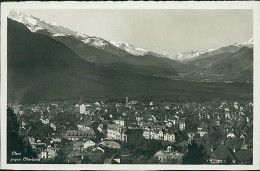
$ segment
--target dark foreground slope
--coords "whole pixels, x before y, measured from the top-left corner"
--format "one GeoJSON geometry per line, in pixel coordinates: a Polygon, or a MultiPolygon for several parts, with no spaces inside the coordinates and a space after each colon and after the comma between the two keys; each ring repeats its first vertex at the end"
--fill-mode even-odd
{"type": "Polygon", "coordinates": [[[105,66],[90,63],[80,57],[64,44],[45,35],[30,32],[24,25],[8,19],[8,98],[14,102],[37,102],[35,101],[57,98],[64,98],[77,97],[81,95],[98,97],[111,96],[122,96],[131,95],[150,94],[153,87],[153,85],[159,86],[160,82],[163,81],[169,82],[171,81],[160,78],[154,78],[152,74],[155,74],[151,68],[142,68],[129,65],[125,65],[105,66]]]}
{"type": "Polygon", "coordinates": [[[8,20],[8,97],[18,101],[31,101],[38,100],[42,98],[50,98],[66,96],[70,96],[87,91],[90,93],[97,91],[101,93],[105,86],[105,82],[101,83],[104,78],[99,74],[94,65],[87,62],[78,56],[72,51],[64,45],[46,36],[30,32],[25,26],[14,21],[8,20]]]}
{"type": "Polygon", "coordinates": [[[120,68],[111,66],[107,67],[90,63],[80,57],[65,45],[45,35],[30,32],[25,26],[12,20],[8,20],[8,96],[8,100],[18,103],[30,103],[49,99],[77,97],[82,95],[86,97],[88,96],[95,97],[114,97],[135,96],[156,98],[159,97],[181,97],[197,99],[221,97],[222,98],[237,98],[242,97],[252,99],[252,84],[236,84],[214,83],[203,83],[184,81],[174,81],[153,76],[145,73],[149,71],[149,68],[135,67],[131,67],[131,65],[123,66],[120,68]]]}

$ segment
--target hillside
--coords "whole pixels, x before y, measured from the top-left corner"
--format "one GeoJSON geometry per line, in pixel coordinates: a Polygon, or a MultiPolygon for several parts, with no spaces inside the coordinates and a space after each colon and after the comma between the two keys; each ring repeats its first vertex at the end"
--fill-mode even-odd
{"type": "Polygon", "coordinates": [[[24,25],[9,19],[8,22],[8,99],[12,99],[13,103],[24,102],[33,102],[44,99],[62,98],[77,97],[81,95],[98,97],[113,96],[123,97],[127,95],[157,94],[160,94],[164,87],[168,85],[172,81],[161,78],[154,78],[153,75],[158,72],[162,74],[166,73],[177,74],[175,70],[167,70],[158,67],[152,68],[148,67],[139,67],[126,64],[122,65],[116,64],[106,65],[98,65],[90,63],[80,57],[69,48],[60,42],[41,34],[30,32],[24,25]]]}
{"type": "Polygon", "coordinates": [[[64,44],[52,38],[42,34],[32,32],[22,24],[10,19],[8,21],[8,83],[8,100],[12,100],[13,103],[34,103],[43,100],[62,98],[75,98],[80,96],[91,97],[124,97],[126,96],[148,98],[174,98],[181,97],[191,99],[209,99],[221,97],[222,98],[236,98],[234,97],[248,98],[252,98],[252,84],[242,84],[208,83],[185,81],[176,81],[152,76],[155,75],[161,75],[166,76],[170,74],[174,75],[177,74],[176,70],[157,67],[149,65],[134,65],[122,63],[102,64],[94,64],[85,60],[64,44]]]}
{"type": "MultiPolygon", "coordinates": [[[[167,58],[167,55],[155,53],[141,48],[136,47],[127,43],[120,42],[108,41],[98,37],[92,36],[87,35],[82,33],[78,33],[55,23],[48,23],[41,19],[33,16],[31,16],[19,11],[12,11],[8,17],[26,26],[31,32],[46,35],[64,44],[72,50],[79,56],[89,62],[97,64],[101,64],[122,63],[131,65],[150,66],[152,69],[152,66],[157,68],[166,68],[166,70],[175,70],[181,73],[187,73],[192,72],[199,69],[192,64],[183,64],[177,61],[167,58]]],[[[159,71],[164,73],[164,69],[159,71]]]]}
{"type": "Polygon", "coordinates": [[[246,72],[248,76],[249,77],[243,78],[250,81],[252,81],[253,69],[253,49],[251,48],[244,47],[240,49],[240,50],[225,58],[221,59],[215,63],[208,67],[206,72],[210,74],[223,74],[232,77],[237,78],[235,77],[240,77],[243,75],[244,75],[244,77],[246,72]]]}

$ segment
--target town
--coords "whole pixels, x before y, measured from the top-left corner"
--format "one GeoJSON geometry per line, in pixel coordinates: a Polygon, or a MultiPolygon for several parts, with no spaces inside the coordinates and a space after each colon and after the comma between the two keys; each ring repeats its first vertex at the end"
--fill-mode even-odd
{"type": "Polygon", "coordinates": [[[157,100],[144,100],[127,97],[124,99],[104,99],[96,100],[80,97],[78,101],[55,100],[48,102],[40,102],[37,104],[30,104],[8,105],[9,114],[15,115],[19,126],[18,133],[22,138],[25,147],[30,149],[37,159],[38,163],[66,163],[89,164],[197,164],[240,164],[253,164],[253,103],[249,101],[237,101],[215,100],[204,102],[187,102],[175,100],[171,102],[157,100]],[[196,158],[204,159],[200,161],[195,161],[193,154],[196,154],[196,158]]]}

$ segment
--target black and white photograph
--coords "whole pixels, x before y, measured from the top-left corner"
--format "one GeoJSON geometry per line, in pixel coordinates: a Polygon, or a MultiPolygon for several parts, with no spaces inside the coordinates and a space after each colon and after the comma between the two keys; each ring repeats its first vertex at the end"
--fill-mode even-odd
{"type": "Polygon", "coordinates": [[[255,121],[255,82],[254,75],[256,63],[255,44],[256,36],[254,14],[255,8],[207,8],[182,9],[178,8],[107,8],[80,8],[40,7],[25,8],[12,5],[5,10],[6,34],[6,42],[2,41],[6,48],[4,55],[2,50],[1,60],[2,78],[5,74],[6,79],[1,81],[3,92],[3,84],[6,85],[6,97],[1,96],[1,109],[6,112],[1,114],[1,124],[5,123],[1,130],[2,141],[6,143],[1,150],[6,152],[2,160],[7,165],[19,164],[40,166],[60,164],[99,166],[103,164],[117,166],[121,164],[160,166],[184,166],[191,165],[212,167],[253,166],[259,167],[258,154],[255,150],[259,143],[259,137],[255,138],[254,130],[259,121],[255,121]]]}

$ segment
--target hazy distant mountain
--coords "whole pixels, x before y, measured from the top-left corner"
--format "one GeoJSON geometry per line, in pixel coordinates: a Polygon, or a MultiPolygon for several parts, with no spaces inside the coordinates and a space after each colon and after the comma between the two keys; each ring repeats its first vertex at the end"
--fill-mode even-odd
{"type": "Polygon", "coordinates": [[[194,58],[185,61],[186,64],[191,64],[195,65],[201,69],[200,73],[204,73],[212,77],[216,77],[218,75],[242,81],[253,81],[253,39],[251,39],[247,42],[243,43],[237,43],[233,45],[222,47],[217,50],[213,51],[215,53],[206,53],[194,58]]]}
{"type": "Polygon", "coordinates": [[[181,53],[177,54],[178,55],[169,56],[170,59],[181,61],[183,62],[184,60],[184,62],[195,58],[201,55],[206,53],[210,54],[214,51],[216,50],[212,49],[208,49],[210,50],[202,51],[193,51],[181,53]]]}
{"type": "Polygon", "coordinates": [[[109,41],[111,42],[109,43],[111,43],[117,47],[126,51],[130,53],[131,54],[138,56],[150,55],[160,57],[167,57],[167,55],[166,54],[162,54],[156,53],[148,50],[142,49],[144,48],[139,48],[124,42],[109,41]]]}
{"type": "Polygon", "coordinates": [[[244,47],[238,51],[228,56],[217,61],[207,68],[206,73],[211,74],[223,74],[234,78],[239,77],[239,78],[243,77],[245,80],[246,81],[252,81],[253,77],[253,50],[252,48],[244,47]],[[249,74],[246,77],[245,73],[249,74]]]}
{"type": "Polygon", "coordinates": [[[193,51],[177,54],[178,55],[168,56],[168,57],[174,60],[177,60],[185,63],[197,60],[203,58],[212,57],[216,57],[216,55],[221,55],[225,53],[234,52],[238,51],[239,50],[243,47],[246,47],[253,48],[253,39],[252,37],[249,41],[242,43],[236,43],[233,45],[226,46],[215,50],[216,49],[210,49],[202,51],[193,51]]]}

